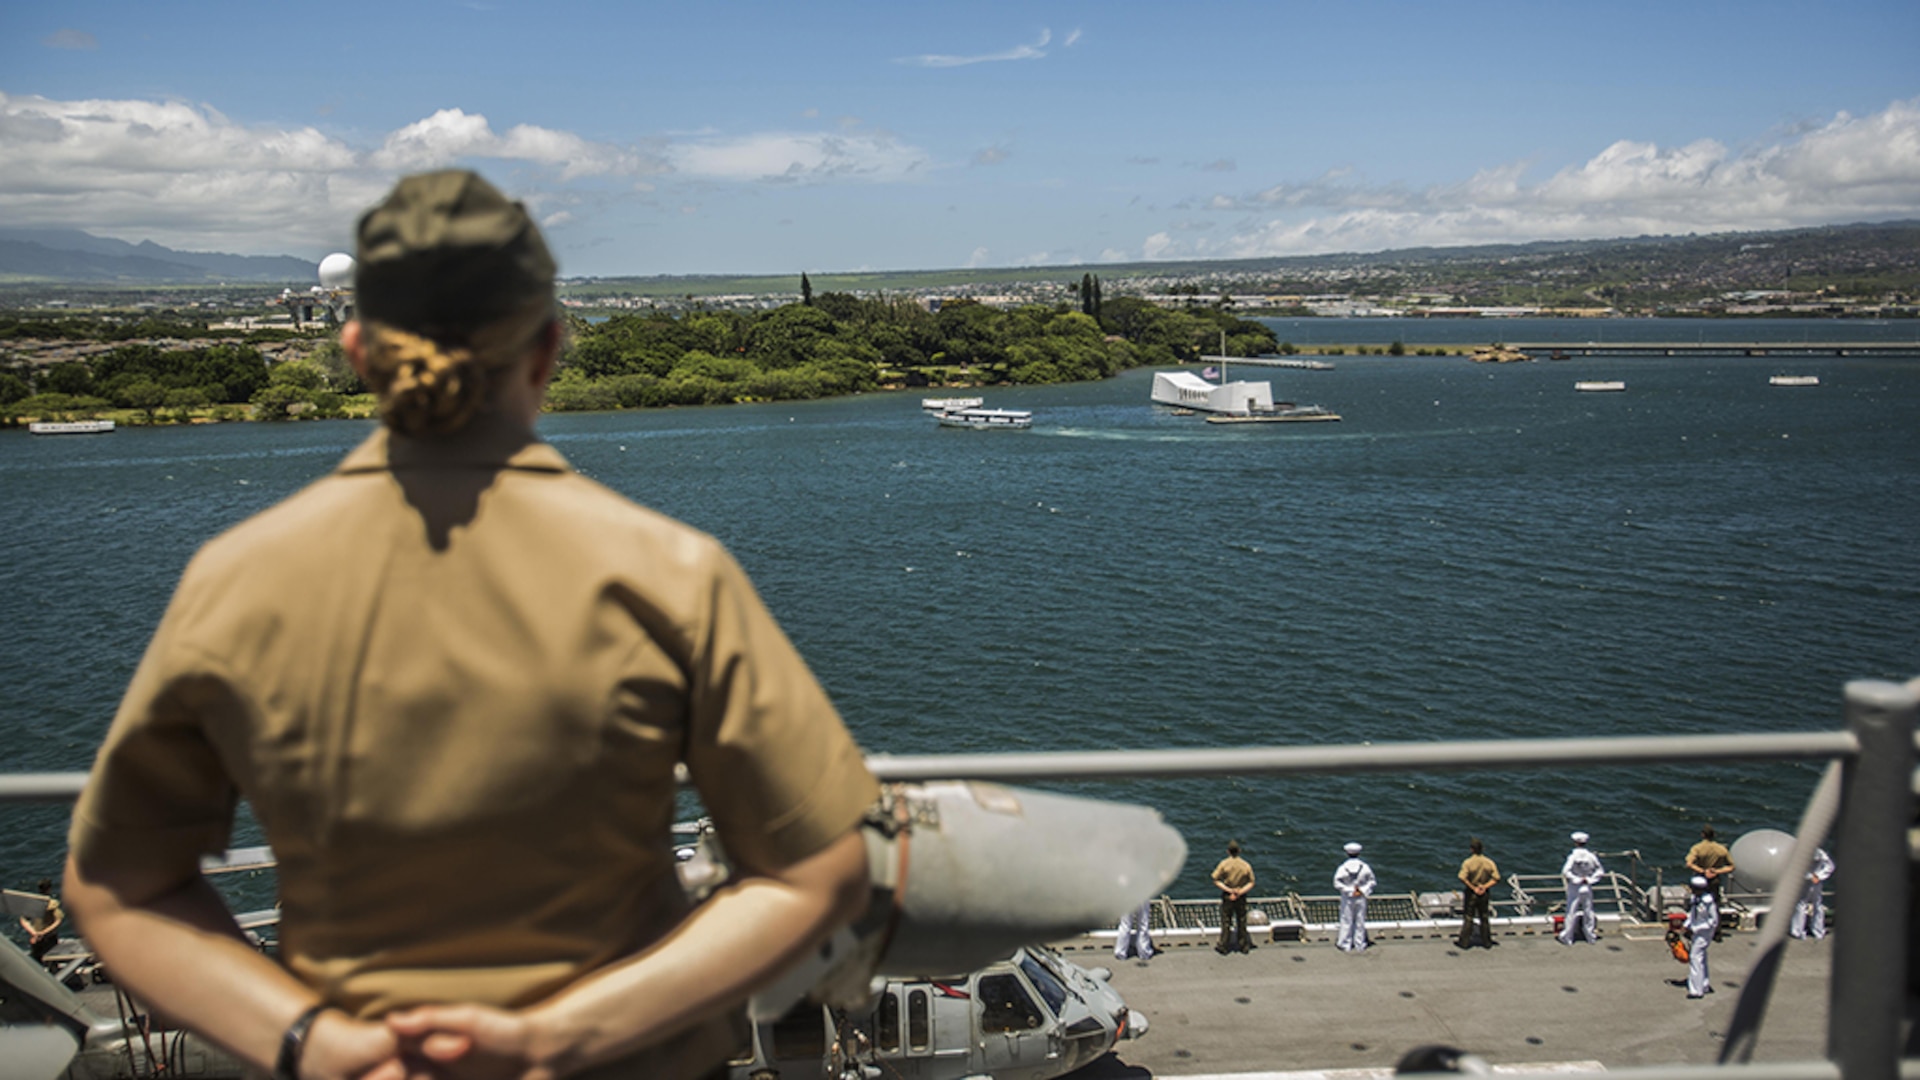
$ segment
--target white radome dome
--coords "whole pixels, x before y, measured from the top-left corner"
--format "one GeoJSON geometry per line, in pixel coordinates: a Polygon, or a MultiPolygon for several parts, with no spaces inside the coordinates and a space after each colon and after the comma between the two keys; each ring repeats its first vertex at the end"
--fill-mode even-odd
{"type": "Polygon", "coordinates": [[[336,252],[325,257],[319,264],[318,273],[321,284],[328,289],[339,289],[351,287],[355,269],[355,261],[349,254],[336,252]]]}
{"type": "Polygon", "coordinates": [[[1736,888],[1744,892],[1766,893],[1771,891],[1779,880],[1795,842],[1794,835],[1775,829],[1760,829],[1743,834],[1730,847],[1729,854],[1735,865],[1731,878],[1736,888]]]}

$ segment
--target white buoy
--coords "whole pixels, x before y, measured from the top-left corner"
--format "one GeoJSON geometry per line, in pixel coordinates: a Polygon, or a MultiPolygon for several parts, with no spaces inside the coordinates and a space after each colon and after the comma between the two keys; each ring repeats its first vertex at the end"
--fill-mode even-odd
{"type": "Polygon", "coordinates": [[[336,252],[325,257],[319,264],[318,273],[321,284],[328,289],[342,289],[351,287],[355,269],[355,261],[349,254],[336,252]]]}

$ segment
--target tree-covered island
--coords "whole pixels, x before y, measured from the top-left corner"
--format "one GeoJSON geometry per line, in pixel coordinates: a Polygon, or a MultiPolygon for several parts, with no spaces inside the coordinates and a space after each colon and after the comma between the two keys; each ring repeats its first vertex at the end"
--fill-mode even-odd
{"type": "Polygon", "coordinates": [[[1090,284],[1080,305],[1029,305],[1005,310],[970,301],[949,302],[935,311],[908,299],[870,299],[830,292],[762,312],[726,310],[620,315],[594,325],[575,324],[570,347],[547,400],[554,411],[803,399],[885,388],[1060,383],[1104,378],[1131,367],[1189,362],[1224,345],[1229,355],[1253,357],[1281,347],[1268,327],[1213,308],[1165,309],[1133,298],[1099,302],[1090,284]]]}
{"type": "MultiPolygon", "coordinates": [[[[1088,274],[1076,304],[1032,305],[1003,309],[968,300],[946,303],[934,311],[918,302],[827,292],[765,311],[705,310],[618,315],[594,324],[569,315],[569,338],[547,404],[555,412],[808,399],[880,389],[1059,383],[1104,378],[1131,367],[1189,362],[1224,347],[1229,356],[1256,356],[1282,349],[1269,328],[1214,307],[1163,308],[1132,297],[1101,301],[1096,280],[1088,274]]],[[[328,334],[316,331],[222,331],[162,317],[123,321],[71,317],[0,319],[0,423],[112,415],[131,423],[186,423],[212,420],[318,418],[371,415],[372,401],[328,334]]]]}

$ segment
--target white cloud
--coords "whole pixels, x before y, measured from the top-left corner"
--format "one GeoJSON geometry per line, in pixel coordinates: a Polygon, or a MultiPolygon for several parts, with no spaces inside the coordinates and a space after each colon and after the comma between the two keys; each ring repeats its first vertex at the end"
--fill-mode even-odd
{"type": "Polygon", "coordinates": [[[1121,249],[1115,248],[1106,248],[1100,254],[1099,259],[1103,262],[1123,262],[1129,260],[1129,253],[1121,249]]]}
{"type": "Polygon", "coordinates": [[[1080,28],[1076,28],[1067,34],[1063,42],[1063,47],[1074,47],[1082,37],[1083,32],[1080,28]]]}
{"type": "Polygon", "coordinates": [[[975,247],[964,265],[968,268],[977,268],[985,266],[989,257],[989,250],[986,246],[975,247]]]}
{"type": "Polygon", "coordinates": [[[603,143],[594,143],[570,133],[526,124],[513,126],[504,136],[496,134],[484,116],[453,108],[439,110],[430,116],[391,133],[367,161],[375,168],[404,172],[449,166],[469,158],[524,161],[557,168],[562,181],[601,175],[640,175],[660,169],[635,152],[603,143]]]}
{"type": "Polygon", "coordinates": [[[378,198],[385,180],[364,174],[351,147],[314,129],[250,128],[234,123],[212,108],[175,102],[95,100],[67,101],[0,94],[0,218],[19,224],[66,225],[134,235],[168,245],[271,253],[337,243],[346,235],[352,213],[378,198]]]}
{"type": "Polygon", "coordinates": [[[69,28],[64,28],[54,32],[43,39],[42,43],[51,48],[71,50],[94,50],[98,48],[97,38],[90,32],[69,28]]]}
{"type": "Polygon", "coordinates": [[[1920,99],[1894,102],[1877,114],[1857,118],[1845,113],[1771,143],[1736,153],[1711,138],[1669,148],[1623,139],[1535,184],[1525,181],[1530,163],[1516,162],[1482,170],[1462,182],[1419,189],[1361,184],[1339,169],[1300,185],[1281,184],[1243,197],[1217,195],[1205,201],[1207,209],[1258,213],[1264,219],[1230,237],[1176,241],[1166,231],[1149,238],[1147,258],[1236,257],[1374,250],[1399,247],[1783,228],[1920,216],[1920,99]]]}
{"type": "Polygon", "coordinates": [[[612,200],[648,194],[664,173],[703,181],[870,182],[910,179],[932,163],[925,152],[879,131],[796,135],[776,132],[723,138],[708,131],[629,146],[595,141],[572,132],[525,123],[499,132],[486,116],[449,107],[392,131],[370,145],[352,143],[316,128],[240,124],[207,104],[173,101],[52,99],[0,93],[0,220],[22,225],[68,226],[190,250],[313,254],[348,242],[354,219],[406,172],[453,166],[479,167],[557,224],[583,221],[612,200]]]}
{"type": "Polygon", "coordinates": [[[994,165],[1002,163],[1011,156],[1011,151],[1002,145],[993,145],[982,149],[973,155],[972,162],[976,165],[994,165]]]}
{"type": "Polygon", "coordinates": [[[210,106],[173,101],[107,100],[62,101],[0,93],[0,217],[14,223],[71,226],[189,249],[271,253],[310,251],[345,242],[356,214],[378,199],[401,172],[492,160],[525,162],[542,173],[524,184],[529,201],[538,201],[541,184],[615,175],[634,176],[663,170],[665,165],[634,150],[594,143],[567,132],[521,124],[498,136],[484,117],[445,109],[390,134],[377,149],[363,150],[311,127],[281,128],[238,124],[210,106]]]}
{"type": "Polygon", "coordinates": [[[883,182],[910,178],[929,162],[926,153],[879,133],[830,135],[814,133],[765,133],[729,138],[705,138],[673,146],[666,152],[677,172],[690,176],[732,181],[813,182],[850,179],[883,182]]]}
{"type": "MultiPolygon", "coordinates": [[[[918,56],[898,58],[895,62],[915,66],[934,68],[948,68],[988,62],[1043,59],[1047,54],[1044,50],[1051,40],[1051,30],[1042,29],[1036,42],[1031,45],[1020,45],[1000,52],[967,56],[939,54],[923,54],[918,56]]],[[[1076,41],[1079,31],[1075,31],[1071,37],[1076,41]]]]}

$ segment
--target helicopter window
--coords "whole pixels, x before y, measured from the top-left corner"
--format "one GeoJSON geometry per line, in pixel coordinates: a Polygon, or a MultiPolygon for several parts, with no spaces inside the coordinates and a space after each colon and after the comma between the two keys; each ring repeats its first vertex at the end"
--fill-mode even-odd
{"type": "Polygon", "coordinates": [[[1013,1032],[1039,1028],[1043,1019],[1038,1008],[1016,977],[1009,974],[982,977],[978,982],[978,996],[982,1004],[981,1029],[986,1032],[1013,1032]]]}
{"type": "Polygon", "coordinates": [[[924,990],[913,990],[908,997],[908,1029],[909,1049],[915,1051],[924,1051],[930,1048],[931,1042],[929,1008],[929,993],[924,990]]]}
{"type": "Polygon", "coordinates": [[[876,1013],[876,1039],[877,1049],[883,1052],[897,1052],[900,1044],[900,1005],[898,997],[893,992],[886,992],[879,1000],[876,1013]]]}
{"type": "Polygon", "coordinates": [[[822,1006],[802,999],[772,1026],[773,1046],[767,1049],[768,1059],[820,1058],[825,1055],[827,1046],[822,1006]]]}
{"type": "Polygon", "coordinates": [[[1020,966],[1037,989],[1051,1011],[1056,1016],[1060,1015],[1069,991],[1049,969],[1031,957],[1023,955],[1020,960],[1020,966]]]}

